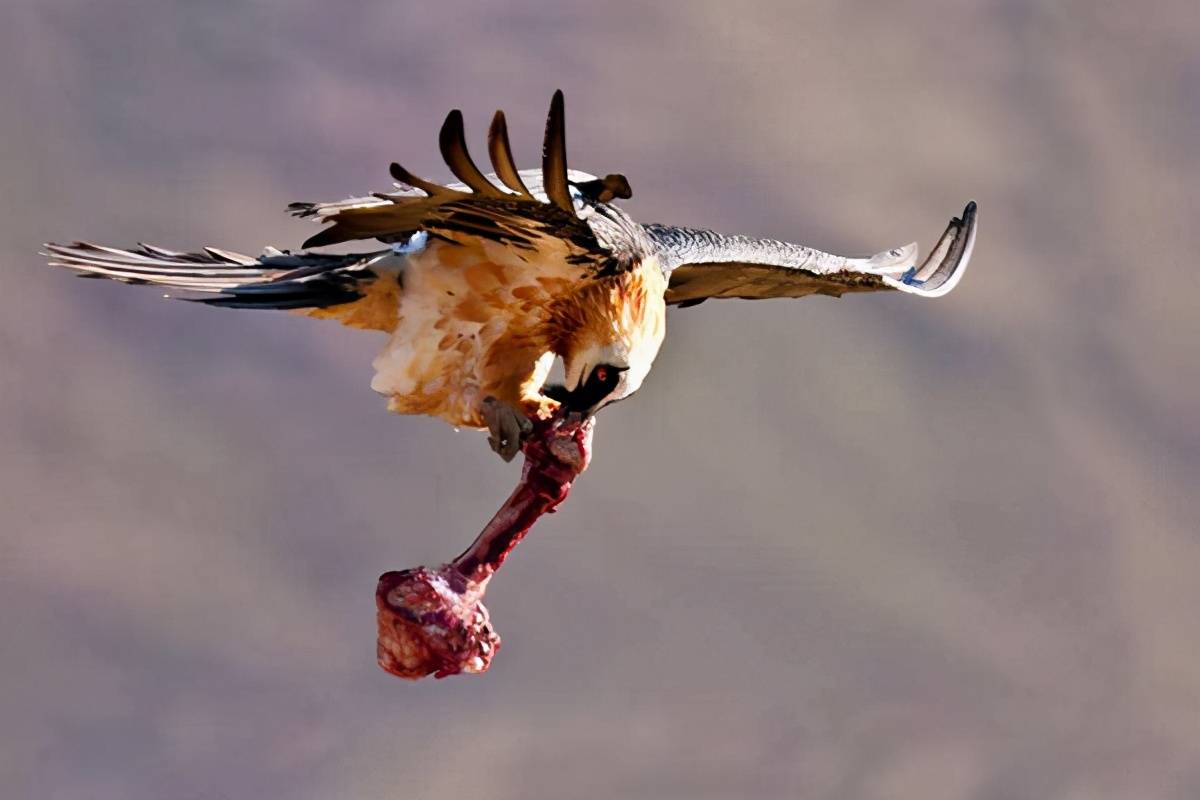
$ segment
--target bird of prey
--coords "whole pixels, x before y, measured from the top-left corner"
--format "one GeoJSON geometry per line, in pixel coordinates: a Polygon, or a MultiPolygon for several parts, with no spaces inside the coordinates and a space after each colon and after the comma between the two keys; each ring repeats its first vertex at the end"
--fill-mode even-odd
{"type": "Polygon", "coordinates": [[[546,419],[558,411],[586,416],[637,391],[648,374],[664,336],[666,306],[689,307],[714,298],[754,299],[894,290],[922,297],[943,296],[957,284],[970,259],[976,233],[976,205],[972,202],[949,225],[924,262],[919,262],[915,243],[862,258],[838,256],[801,245],[690,228],[636,222],[615,202],[632,196],[624,175],[596,176],[567,168],[562,93],[556,92],[549,108],[540,169],[516,169],[502,112],[496,112],[487,137],[493,172],[485,175],[467,151],[461,111],[450,111],[439,133],[440,152],[458,182],[434,183],[392,163],[395,191],[333,202],[292,203],[293,215],[328,224],[295,253],[268,248],[257,258],[213,248],[186,254],[146,244],[123,250],[81,242],[45,245],[51,263],[93,277],[166,287],[182,299],[230,308],[283,309],[391,336],[374,363],[373,389],[387,397],[392,412],[434,415],[456,426],[489,430],[489,445],[507,461],[518,452],[535,419],[546,419]],[[310,249],[354,240],[377,240],[388,246],[351,254],[313,253],[310,249]],[[556,359],[561,359],[562,382],[548,380],[556,359]]]}

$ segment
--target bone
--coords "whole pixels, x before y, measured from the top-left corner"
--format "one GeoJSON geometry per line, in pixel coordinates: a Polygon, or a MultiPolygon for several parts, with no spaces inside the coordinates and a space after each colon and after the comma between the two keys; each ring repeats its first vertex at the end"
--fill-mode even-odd
{"type": "Polygon", "coordinates": [[[594,419],[567,418],[560,414],[546,421],[532,419],[533,430],[522,446],[525,457],[521,478],[511,494],[469,548],[452,561],[437,567],[421,567],[382,574],[376,590],[378,633],[377,657],[379,665],[390,674],[413,680],[431,676],[441,678],[461,673],[478,674],[486,671],[502,643],[482,602],[488,584],[507,557],[542,515],[552,512],[567,497],[575,479],[587,468],[591,454],[594,419]]]}

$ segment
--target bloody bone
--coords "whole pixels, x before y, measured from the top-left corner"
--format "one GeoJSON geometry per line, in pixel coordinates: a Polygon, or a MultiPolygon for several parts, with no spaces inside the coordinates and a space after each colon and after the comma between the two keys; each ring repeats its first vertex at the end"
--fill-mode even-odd
{"type": "Polygon", "coordinates": [[[558,414],[546,421],[534,420],[534,429],[522,446],[525,457],[521,478],[516,488],[469,548],[450,563],[435,568],[421,567],[382,574],[376,590],[378,633],[377,657],[379,665],[392,675],[415,680],[431,674],[439,678],[463,672],[481,673],[487,670],[501,643],[482,601],[488,581],[541,515],[549,513],[568,496],[573,480],[586,469],[590,458],[593,420],[568,419],[558,414]]]}

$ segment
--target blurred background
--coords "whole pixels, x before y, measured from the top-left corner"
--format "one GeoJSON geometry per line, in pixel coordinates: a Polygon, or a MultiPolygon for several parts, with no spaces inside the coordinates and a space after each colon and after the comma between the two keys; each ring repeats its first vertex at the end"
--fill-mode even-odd
{"type": "Polygon", "coordinates": [[[518,0],[486,10],[473,4],[9,0],[0,14],[0,254],[4,275],[0,337],[0,779],[5,798],[532,798],[1194,798],[1200,795],[1200,312],[1196,186],[1200,183],[1200,13],[1192,2],[835,2],[566,4],[518,0]],[[493,109],[506,108],[519,160],[537,164],[545,108],[555,87],[565,89],[572,165],[630,176],[636,218],[788,239],[859,255],[918,239],[926,249],[969,198],[980,201],[981,230],[974,264],[956,292],[937,303],[890,295],[717,303],[673,313],[659,364],[638,397],[601,415],[594,464],[560,514],[542,521],[493,583],[487,599],[505,647],[488,675],[405,684],[375,667],[373,589],[379,572],[449,559],[471,541],[519,474],[487,451],[483,436],[425,419],[390,416],[368,386],[380,337],[285,315],[205,309],[46,268],[36,252],[44,240],[148,241],[172,248],[296,246],[315,229],[282,213],[285,204],[389,189],[388,162],[442,178],[435,133],[448,108],[463,108],[477,153],[493,109]]]}

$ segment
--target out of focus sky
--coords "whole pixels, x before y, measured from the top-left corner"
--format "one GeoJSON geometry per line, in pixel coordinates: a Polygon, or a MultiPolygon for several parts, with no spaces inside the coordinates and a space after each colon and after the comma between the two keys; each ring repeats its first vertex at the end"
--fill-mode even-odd
{"type": "Polygon", "coordinates": [[[0,286],[0,787],[12,800],[456,797],[1112,799],[1200,797],[1200,223],[1200,14],[1194,3],[976,2],[559,3],[518,0],[504,4],[8,0],[0,14],[0,286]],[[368,385],[379,337],[285,315],[204,309],[45,268],[36,252],[44,240],[148,241],[172,248],[297,246],[314,228],[283,214],[284,204],[389,189],[388,162],[442,178],[435,133],[447,109],[463,108],[477,152],[492,110],[505,107],[519,159],[535,164],[547,99],[564,88],[572,165],[630,176],[636,218],[786,239],[859,255],[918,239],[927,248],[968,198],[980,202],[980,234],[971,268],[954,294],[932,303],[895,294],[762,302],[719,301],[671,314],[663,354],[641,393],[601,416],[594,463],[560,513],[542,521],[493,582],[488,602],[505,646],[487,675],[407,684],[374,665],[374,581],[381,571],[449,559],[470,541],[517,479],[475,433],[388,413],[368,385]]]}

